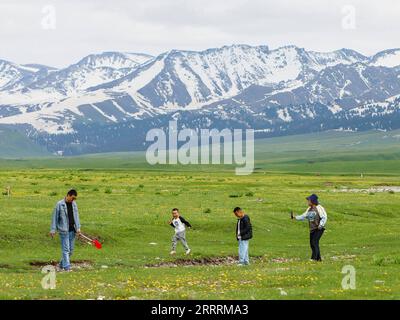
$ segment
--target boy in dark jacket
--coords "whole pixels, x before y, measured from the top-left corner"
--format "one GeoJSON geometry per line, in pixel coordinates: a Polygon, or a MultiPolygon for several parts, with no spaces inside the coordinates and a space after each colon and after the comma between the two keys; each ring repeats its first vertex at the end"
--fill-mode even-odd
{"type": "Polygon", "coordinates": [[[172,208],[172,215],[173,219],[168,223],[175,229],[175,233],[172,239],[172,249],[170,253],[171,255],[175,255],[176,253],[176,248],[178,241],[181,241],[182,245],[184,246],[186,255],[190,254],[191,250],[188,245],[186,239],[186,227],[191,228],[191,224],[187,221],[181,216],[180,215],[179,210],[178,208],[174,208],[173,210],[172,208]]]}
{"type": "Polygon", "coordinates": [[[249,216],[245,214],[243,210],[239,207],[236,207],[233,211],[235,215],[238,219],[236,229],[236,237],[239,243],[239,262],[238,266],[249,265],[249,241],[252,237],[252,227],[251,222],[249,216]]]}

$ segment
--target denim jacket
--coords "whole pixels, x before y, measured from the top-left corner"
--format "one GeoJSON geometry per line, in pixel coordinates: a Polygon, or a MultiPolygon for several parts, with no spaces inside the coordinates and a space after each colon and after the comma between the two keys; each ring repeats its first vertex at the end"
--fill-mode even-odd
{"type": "MultiPolygon", "coordinates": [[[[65,199],[58,201],[53,211],[51,225],[51,232],[53,232],[57,231],[63,233],[65,233],[69,231],[69,223],[67,207],[65,200],[65,199]]],[[[75,223],[75,230],[79,230],[81,228],[79,218],[79,214],[77,205],[75,201],[72,204],[75,223]]]]}

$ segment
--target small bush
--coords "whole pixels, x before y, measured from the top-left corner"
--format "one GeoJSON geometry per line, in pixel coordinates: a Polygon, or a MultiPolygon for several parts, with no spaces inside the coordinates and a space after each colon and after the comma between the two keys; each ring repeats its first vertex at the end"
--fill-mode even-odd
{"type": "Polygon", "coordinates": [[[49,196],[57,196],[58,194],[58,193],[54,191],[50,193],[49,196]]]}
{"type": "Polygon", "coordinates": [[[112,189],[111,188],[107,188],[106,190],[105,188],[105,193],[107,194],[111,194],[112,193],[112,189]]]}
{"type": "Polygon", "coordinates": [[[32,193],[36,194],[40,194],[40,191],[38,190],[34,190],[34,192],[32,193]]]}
{"type": "Polygon", "coordinates": [[[253,197],[254,195],[254,193],[252,192],[248,192],[244,195],[248,197],[253,197]]]}
{"type": "Polygon", "coordinates": [[[378,257],[374,256],[373,259],[373,264],[379,266],[384,266],[396,264],[400,264],[400,257],[378,257]]]}
{"type": "Polygon", "coordinates": [[[231,198],[237,198],[242,197],[242,194],[232,194],[228,196],[231,198]]]}
{"type": "Polygon", "coordinates": [[[98,192],[99,190],[97,187],[93,189],[93,192],[98,192]]]}
{"type": "Polygon", "coordinates": [[[138,187],[138,188],[143,189],[144,187],[143,183],[142,185],[141,183],[138,187]]]}
{"type": "Polygon", "coordinates": [[[211,213],[212,212],[210,208],[206,208],[203,212],[206,213],[211,213]]]}

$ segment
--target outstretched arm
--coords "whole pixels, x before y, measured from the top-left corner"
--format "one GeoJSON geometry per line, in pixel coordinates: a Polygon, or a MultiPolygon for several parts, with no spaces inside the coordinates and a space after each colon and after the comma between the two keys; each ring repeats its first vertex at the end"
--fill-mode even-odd
{"type": "Polygon", "coordinates": [[[180,218],[181,222],[187,226],[189,228],[191,228],[192,227],[190,223],[181,216],[180,218]]]}
{"type": "Polygon", "coordinates": [[[293,217],[298,221],[302,221],[306,220],[308,213],[308,208],[307,211],[305,211],[302,215],[296,216],[293,217]]]}

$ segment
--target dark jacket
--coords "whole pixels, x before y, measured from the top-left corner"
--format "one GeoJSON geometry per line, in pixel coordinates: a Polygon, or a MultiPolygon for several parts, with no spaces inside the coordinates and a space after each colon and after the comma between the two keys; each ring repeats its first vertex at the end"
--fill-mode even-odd
{"type": "MultiPolygon", "coordinates": [[[[190,223],[181,216],[179,216],[180,221],[187,227],[191,228],[192,227],[190,223]]],[[[174,228],[175,228],[175,227],[171,221],[170,225],[174,228]]]]}
{"type": "Polygon", "coordinates": [[[238,219],[238,222],[236,226],[236,236],[237,240],[239,240],[238,236],[238,232],[239,220],[240,222],[240,232],[241,240],[248,240],[252,238],[253,236],[252,231],[252,227],[250,219],[248,215],[244,215],[241,219],[238,219]]]}

